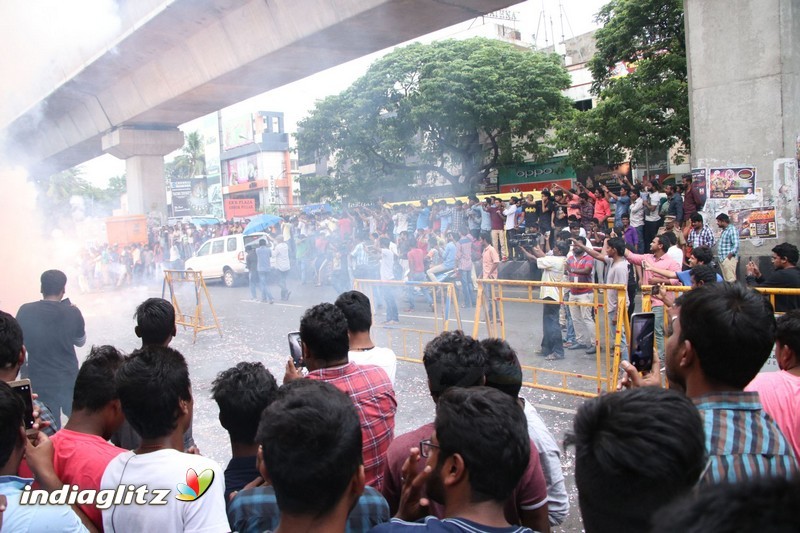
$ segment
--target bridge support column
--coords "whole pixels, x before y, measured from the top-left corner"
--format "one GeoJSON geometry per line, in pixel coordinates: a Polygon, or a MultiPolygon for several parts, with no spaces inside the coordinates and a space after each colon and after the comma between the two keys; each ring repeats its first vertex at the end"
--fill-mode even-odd
{"type": "Polygon", "coordinates": [[[104,152],[126,161],[126,172],[128,208],[130,214],[149,214],[154,212],[166,216],[166,189],[164,179],[164,156],[183,146],[185,137],[181,131],[173,127],[162,129],[141,129],[129,127],[121,127],[113,130],[102,137],[102,147],[104,152]]]}

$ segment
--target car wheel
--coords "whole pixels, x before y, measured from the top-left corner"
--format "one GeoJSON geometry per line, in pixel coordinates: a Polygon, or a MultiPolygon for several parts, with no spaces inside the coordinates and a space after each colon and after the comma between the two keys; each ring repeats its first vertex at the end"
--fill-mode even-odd
{"type": "Polygon", "coordinates": [[[236,280],[234,272],[229,268],[226,267],[223,272],[222,280],[226,287],[234,287],[236,280]]]}

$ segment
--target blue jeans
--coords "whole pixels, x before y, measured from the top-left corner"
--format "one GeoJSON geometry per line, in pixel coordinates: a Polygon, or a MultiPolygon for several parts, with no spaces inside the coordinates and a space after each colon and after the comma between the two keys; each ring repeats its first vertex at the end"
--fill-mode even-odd
{"type": "Polygon", "coordinates": [[[463,305],[469,307],[474,307],[476,304],[476,296],[473,289],[473,285],[471,273],[471,270],[460,270],[462,291],[463,305]]]}
{"type": "MultiPolygon", "coordinates": [[[[543,330],[542,351],[546,354],[553,354],[559,357],[564,357],[564,351],[559,323],[559,313],[560,305],[554,304],[544,304],[543,315],[543,330]]],[[[554,301],[550,298],[545,298],[545,300],[554,301]]]]}
{"type": "MultiPolygon", "coordinates": [[[[413,310],[415,307],[415,289],[416,285],[410,283],[405,289],[405,295],[409,309],[413,310]]],[[[413,282],[414,281],[424,282],[428,281],[425,273],[421,272],[413,273],[409,272],[408,276],[408,280],[413,282]]],[[[428,304],[432,306],[433,298],[430,289],[422,287],[420,289],[428,304]]]]}
{"type": "Polygon", "coordinates": [[[394,287],[386,286],[380,288],[383,295],[386,308],[386,321],[399,321],[398,309],[396,304],[394,287]]]}
{"type": "Polygon", "coordinates": [[[268,277],[268,271],[258,271],[259,281],[259,285],[261,293],[261,301],[273,301],[274,299],[269,290],[267,285],[268,277]]]}
{"type": "Polygon", "coordinates": [[[567,342],[576,343],[577,339],[575,334],[574,327],[568,305],[565,310],[567,327],[566,330],[566,337],[563,342],[567,342]]]}
{"type": "MultiPolygon", "coordinates": [[[[641,254],[645,253],[644,225],[636,227],[638,239],[637,252],[635,253],[641,254]]],[[[648,249],[649,251],[649,246],[648,249]]]]}
{"type": "Polygon", "coordinates": [[[257,271],[249,271],[249,286],[251,297],[253,300],[257,299],[257,288],[259,284],[259,275],[257,271]]]}
{"type": "MultiPolygon", "coordinates": [[[[613,356],[613,349],[615,337],[615,329],[616,327],[613,322],[617,315],[616,310],[608,313],[609,343],[612,356],[613,356]]],[[[625,328],[621,327],[620,352],[621,360],[629,360],[628,349],[626,338],[625,328]]]]}
{"type": "Polygon", "coordinates": [[[652,311],[655,317],[655,335],[656,345],[659,357],[663,362],[664,358],[664,306],[652,306],[652,311]]]}

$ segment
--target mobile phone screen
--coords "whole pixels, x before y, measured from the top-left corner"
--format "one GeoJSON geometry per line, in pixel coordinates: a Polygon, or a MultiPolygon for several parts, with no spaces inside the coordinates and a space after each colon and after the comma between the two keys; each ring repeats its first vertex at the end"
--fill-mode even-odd
{"type": "Polygon", "coordinates": [[[10,384],[14,390],[24,402],[25,406],[24,422],[26,431],[32,429],[35,421],[33,415],[33,406],[31,386],[30,382],[28,379],[12,382],[10,384]]]}
{"type": "Polygon", "coordinates": [[[635,368],[641,372],[651,370],[653,362],[655,323],[655,315],[652,313],[635,313],[631,318],[631,337],[629,355],[630,353],[630,362],[635,368]]]}
{"type": "Polygon", "coordinates": [[[300,336],[299,332],[290,332],[288,335],[288,340],[289,344],[290,354],[296,367],[304,366],[302,355],[302,349],[300,343],[300,336]]]}

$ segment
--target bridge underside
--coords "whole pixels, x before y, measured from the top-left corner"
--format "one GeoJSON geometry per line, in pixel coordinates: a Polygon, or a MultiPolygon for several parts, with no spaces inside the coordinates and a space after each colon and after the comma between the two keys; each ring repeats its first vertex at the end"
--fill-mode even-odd
{"type": "Polygon", "coordinates": [[[176,0],[164,8],[153,0],[139,19],[126,21],[131,27],[115,43],[4,128],[11,148],[8,155],[36,171],[55,172],[78,164],[103,154],[101,137],[119,127],[167,131],[187,121],[347,61],[516,3],[508,0],[339,0],[332,2],[308,0],[176,0]]]}

